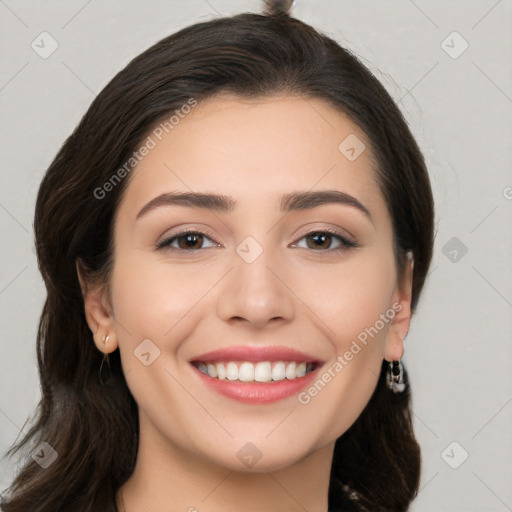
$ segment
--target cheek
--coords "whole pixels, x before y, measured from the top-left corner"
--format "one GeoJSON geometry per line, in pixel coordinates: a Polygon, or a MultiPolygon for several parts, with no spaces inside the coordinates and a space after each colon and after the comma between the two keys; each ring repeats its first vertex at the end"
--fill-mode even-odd
{"type": "Polygon", "coordinates": [[[390,301],[395,283],[394,261],[392,255],[377,251],[358,254],[345,263],[335,267],[326,267],[325,271],[315,272],[314,286],[306,292],[308,297],[308,304],[312,304],[319,316],[328,328],[325,332],[335,344],[337,353],[344,352],[359,335],[377,324],[380,332],[378,336],[384,335],[388,324],[383,327],[379,321],[381,317],[390,307],[390,301]]]}
{"type": "Polygon", "coordinates": [[[158,408],[160,403],[155,397],[171,393],[164,401],[169,404],[180,398],[179,388],[172,377],[178,369],[176,355],[181,342],[189,336],[197,323],[198,317],[205,314],[207,302],[201,300],[217,280],[205,271],[200,272],[187,265],[167,265],[150,257],[145,253],[125,250],[115,261],[112,277],[112,298],[116,320],[116,332],[118,337],[123,369],[129,389],[140,407],[148,412],[152,411],[152,417],[158,417],[161,413],[158,408]],[[144,353],[150,353],[144,363],[144,353]]]}
{"type": "Polygon", "coordinates": [[[208,280],[204,273],[192,272],[190,267],[175,265],[168,265],[150,258],[131,254],[131,256],[124,256],[116,261],[112,278],[112,296],[116,317],[128,332],[133,332],[138,337],[154,338],[156,343],[160,343],[164,338],[169,339],[169,332],[197,304],[208,289],[208,280]]]}
{"type": "Polygon", "coordinates": [[[383,354],[383,344],[392,314],[390,314],[390,301],[395,283],[395,273],[393,252],[377,250],[360,254],[335,270],[326,270],[325,275],[317,274],[316,286],[311,287],[310,294],[315,305],[315,311],[328,327],[323,330],[330,340],[334,354],[332,359],[321,369],[318,380],[300,398],[309,410],[312,417],[323,414],[330,426],[324,435],[326,441],[336,438],[347,430],[357,418],[369,400],[376,386],[381,367],[383,354]]]}
{"type": "Polygon", "coordinates": [[[390,300],[395,284],[394,259],[371,255],[359,258],[352,263],[340,267],[338,272],[328,272],[316,282],[310,293],[315,305],[314,310],[326,325],[323,329],[325,335],[330,340],[333,356],[320,371],[317,380],[299,396],[300,403],[305,405],[310,417],[315,418],[322,415],[329,427],[324,431],[320,444],[335,439],[344,433],[356,420],[370,399],[376,387],[382,363],[384,342],[390,321],[393,317],[390,307],[390,300]]]}

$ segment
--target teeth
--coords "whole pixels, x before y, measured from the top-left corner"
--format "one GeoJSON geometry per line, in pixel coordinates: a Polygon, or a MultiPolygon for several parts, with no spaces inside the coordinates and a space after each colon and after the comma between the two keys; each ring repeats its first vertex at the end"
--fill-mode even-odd
{"type": "Polygon", "coordinates": [[[294,362],[290,362],[286,367],[285,375],[288,380],[292,380],[292,379],[296,378],[296,363],[294,362]]]}
{"type": "Polygon", "coordinates": [[[207,364],[207,370],[209,375],[213,377],[217,377],[217,373],[216,368],[213,364],[207,364]]]}
{"type": "Polygon", "coordinates": [[[199,363],[197,366],[199,370],[211,377],[225,380],[247,382],[263,382],[280,381],[285,379],[292,380],[302,377],[313,370],[314,366],[312,363],[300,362],[282,362],[284,361],[273,362],[265,361],[256,363],[246,362],[237,362],[231,361],[226,363],[199,363]]]}
{"type": "Polygon", "coordinates": [[[272,379],[272,373],[271,366],[270,362],[258,362],[254,368],[254,380],[261,382],[270,382],[272,379]]]}
{"type": "Polygon", "coordinates": [[[285,367],[285,363],[283,362],[277,362],[273,368],[272,371],[272,380],[277,381],[284,380],[286,376],[285,367]]]}
{"type": "MultiPolygon", "coordinates": [[[[216,367],[217,377],[222,380],[226,379],[226,371],[225,367],[223,363],[220,363],[216,365],[216,367]]],[[[211,374],[209,371],[209,375],[212,376],[211,374]]]]}
{"type": "Polygon", "coordinates": [[[298,364],[296,368],[296,376],[299,377],[303,377],[306,373],[306,364],[307,363],[303,362],[299,364],[298,364]]]}
{"type": "Polygon", "coordinates": [[[247,382],[254,381],[254,377],[255,371],[254,365],[248,362],[243,362],[245,363],[242,363],[238,371],[238,378],[240,381],[247,382]]]}
{"type": "Polygon", "coordinates": [[[239,372],[238,373],[238,368],[235,362],[230,362],[227,364],[226,375],[228,380],[238,380],[239,372]]]}

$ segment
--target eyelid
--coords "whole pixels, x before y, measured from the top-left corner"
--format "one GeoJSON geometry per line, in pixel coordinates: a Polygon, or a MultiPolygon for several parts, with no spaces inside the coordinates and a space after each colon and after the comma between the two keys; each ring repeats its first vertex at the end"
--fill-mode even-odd
{"type": "MultiPolygon", "coordinates": [[[[211,231],[206,228],[199,228],[187,227],[169,235],[162,236],[156,243],[156,249],[165,248],[164,244],[179,237],[189,233],[205,235],[212,240],[215,244],[222,245],[216,241],[215,236],[211,231]]],[[[195,250],[193,249],[192,249],[186,252],[191,252],[195,250]]],[[[202,249],[195,249],[198,250],[202,249]]]]}
{"type": "Polygon", "coordinates": [[[311,234],[316,233],[326,232],[340,237],[357,245],[357,238],[344,228],[327,226],[312,226],[307,225],[304,232],[301,236],[302,229],[299,233],[300,239],[311,234]]]}
{"type": "Polygon", "coordinates": [[[335,252],[341,250],[346,250],[351,248],[355,248],[360,247],[356,240],[352,236],[348,236],[335,229],[331,228],[319,228],[317,229],[311,229],[302,235],[297,238],[297,242],[293,242],[292,246],[294,246],[303,239],[314,234],[320,233],[321,234],[325,233],[337,239],[341,243],[342,247],[335,248],[331,248],[323,250],[313,251],[316,252],[323,253],[321,252],[330,253],[335,252]]]}
{"type": "MultiPolygon", "coordinates": [[[[310,228],[303,234],[299,236],[291,245],[293,247],[297,246],[298,242],[307,237],[319,233],[326,233],[337,239],[341,243],[342,247],[319,250],[313,252],[325,252],[329,253],[347,249],[359,247],[358,243],[352,235],[345,234],[338,229],[327,227],[319,227],[318,229],[310,228]]],[[[156,249],[163,249],[168,248],[171,250],[189,252],[201,251],[207,248],[191,249],[172,248],[170,244],[178,238],[187,234],[197,234],[210,239],[217,247],[220,245],[211,231],[206,228],[200,228],[196,229],[188,227],[161,238],[156,244],[156,249]]]]}

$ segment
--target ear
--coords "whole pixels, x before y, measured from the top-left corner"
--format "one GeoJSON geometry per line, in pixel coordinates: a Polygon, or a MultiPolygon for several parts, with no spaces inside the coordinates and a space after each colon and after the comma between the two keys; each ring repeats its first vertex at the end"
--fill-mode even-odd
{"type": "Polygon", "coordinates": [[[386,336],[384,352],[384,359],[390,362],[400,360],[404,352],[404,340],[409,330],[412,313],[411,309],[411,305],[413,274],[414,263],[412,253],[408,252],[406,255],[406,262],[404,270],[404,275],[400,277],[393,293],[390,308],[394,313],[386,336]]]}
{"type": "Polygon", "coordinates": [[[94,343],[100,351],[107,354],[112,352],[117,348],[118,342],[115,329],[114,319],[107,295],[106,286],[96,285],[91,286],[87,284],[86,274],[83,268],[81,261],[77,258],[76,263],[77,274],[84,300],[84,305],[86,320],[89,327],[93,334],[94,343]]]}

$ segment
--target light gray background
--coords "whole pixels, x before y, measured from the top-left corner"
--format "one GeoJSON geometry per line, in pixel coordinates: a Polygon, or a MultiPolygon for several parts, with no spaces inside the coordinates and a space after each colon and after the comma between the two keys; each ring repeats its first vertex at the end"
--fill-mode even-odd
{"type": "MultiPolygon", "coordinates": [[[[427,159],[436,201],[438,230],[432,271],[406,342],[406,362],[412,379],[414,420],[423,455],[422,487],[412,512],[465,511],[501,512],[512,509],[512,356],[512,270],[512,172],[512,0],[447,1],[407,0],[298,0],[292,14],[326,32],[361,57],[399,103],[427,159]],[[450,33],[457,31],[470,47],[460,55],[464,42],[450,33]]],[[[45,169],[97,94],[129,60],[161,38],[189,24],[216,16],[247,11],[261,12],[260,0],[106,1],[92,0],[31,2],[19,0],[0,0],[1,33],[0,96],[1,111],[0,232],[2,249],[0,257],[0,346],[0,449],[3,453],[13,442],[40,397],[35,355],[35,334],[45,292],[33,252],[32,220],[36,193],[45,169]],[[30,46],[44,30],[50,33],[60,46],[47,60],[40,57],[30,46]]],[[[14,468],[4,460],[0,466],[0,488],[6,488],[14,468]]]]}

